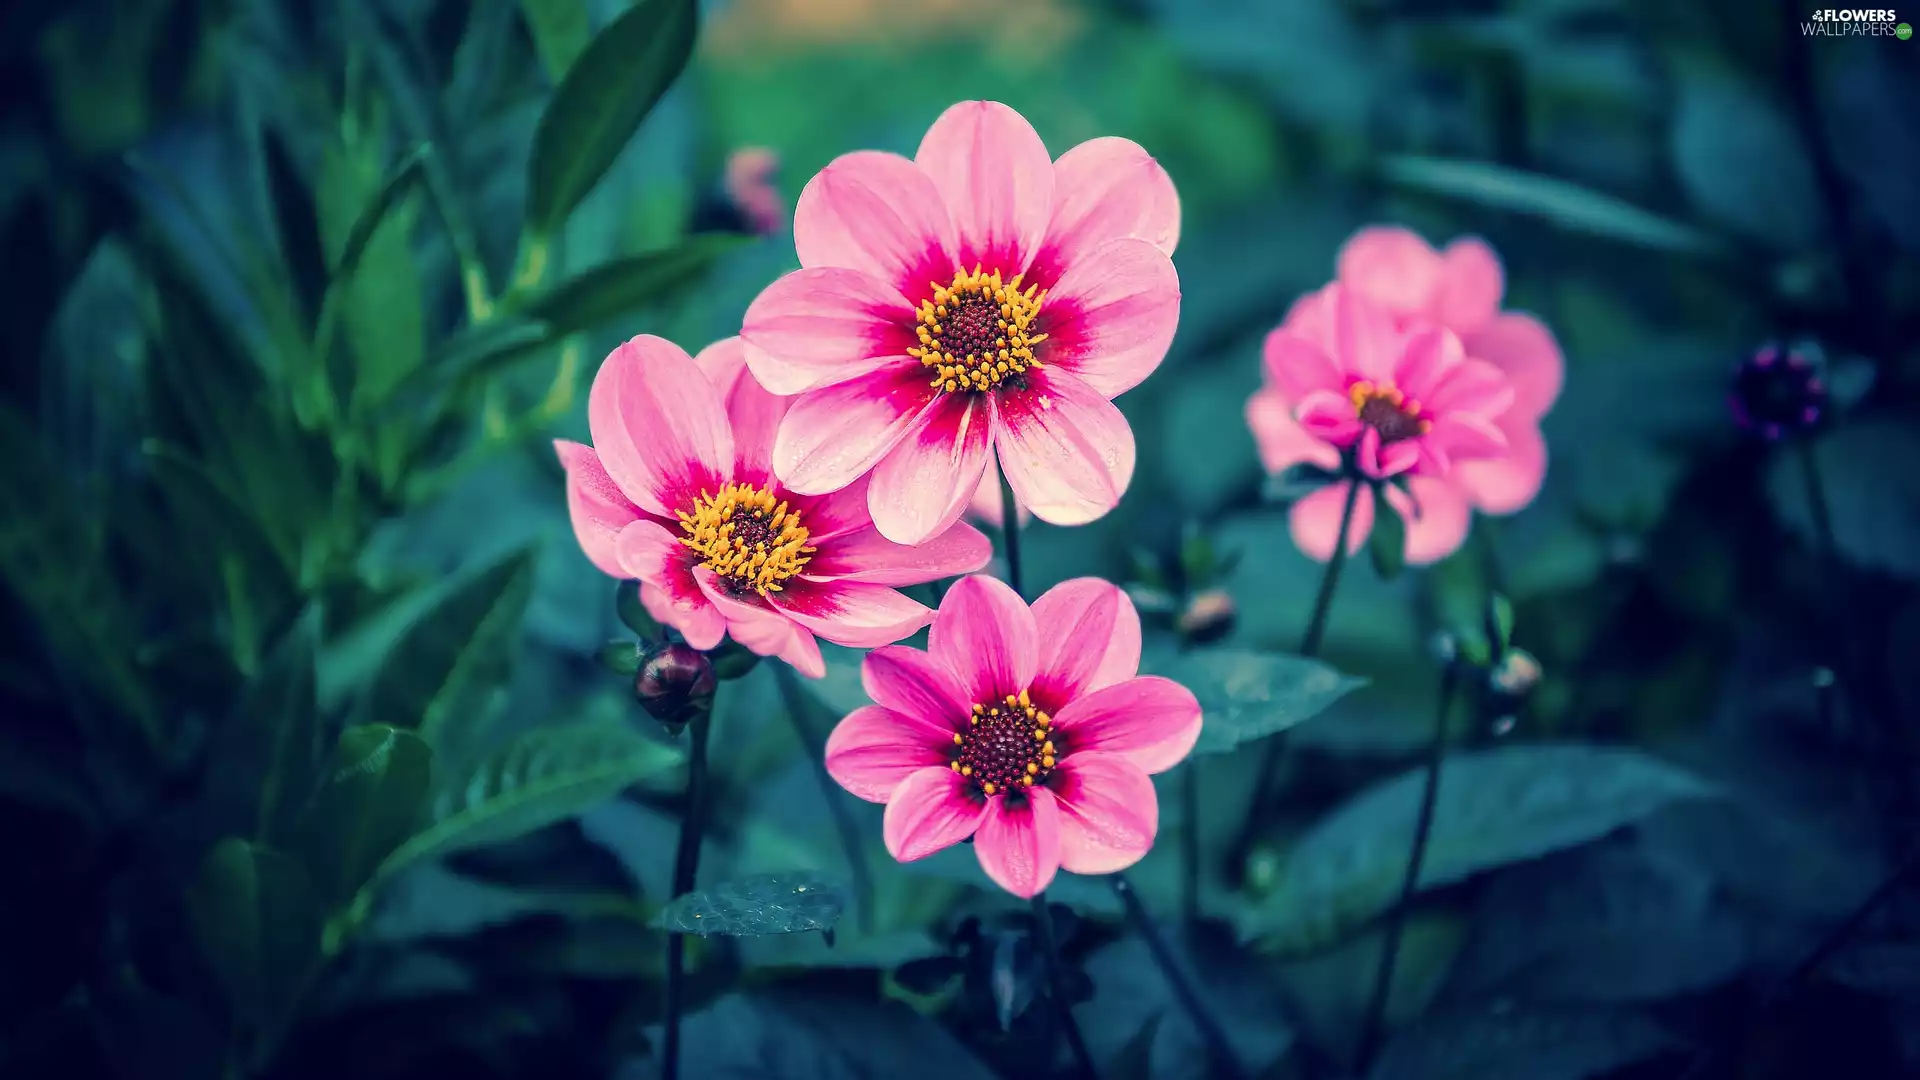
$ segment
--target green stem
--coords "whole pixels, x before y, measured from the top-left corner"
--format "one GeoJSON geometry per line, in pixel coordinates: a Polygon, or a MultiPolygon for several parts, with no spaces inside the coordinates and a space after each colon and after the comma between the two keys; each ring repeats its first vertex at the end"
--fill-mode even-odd
{"type": "Polygon", "coordinates": [[[1075,1060],[1079,1074],[1087,1080],[1098,1080],[1098,1073],[1065,993],[1064,968],[1061,959],[1044,891],[1031,899],[1031,911],[1045,969],[1048,997],[1053,1002],[1057,1021],[1075,1060]]]}
{"type": "Polygon", "coordinates": [[[1214,1076],[1230,1080],[1240,1080],[1246,1073],[1219,1023],[1201,1000],[1124,873],[1115,873],[1108,876],[1110,887],[1121,900],[1131,925],[1147,947],[1180,1008],[1201,1038],[1211,1059],[1214,1076]]]}
{"type": "Polygon", "coordinates": [[[789,665],[781,663],[774,666],[786,712],[807,755],[836,829],[853,884],[858,908],[857,924],[863,933],[872,933],[875,902],[872,880],[858,826],[848,810],[845,793],[826,769],[824,761],[824,744],[817,741],[807,714],[810,705],[798,682],[798,677],[789,665]]]}
{"type": "Polygon", "coordinates": [[[1425,781],[1413,839],[1398,901],[1390,912],[1368,1008],[1364,1018],[1356,1062],[1363,1075],[1370,1068],[1381,1038],[1395,967],[1408,913],[1418,888],[1419,877],[1432,831],[1449,717],[1454,703],[1460,665],[1449,659],[1443,670],[1425,781]]]}
{"type": "MultiPolygon", "coordinates": [[[[695,883],[705,822],[708,780],[707,749],[712,713],[708,710],[695,717],[689,725],[689,752],[686,788],[686,805],[677,843],[672,882],[672,896],[676,898],[692,891],[695,883]]],[[[668,935],[668,961],[666,974],[662,1063],[662,1080],[677,1080],[679,1067],[680,1025],[684,1004],[685,936],[677,933],[668,935]]]]}
{"type": "Polygon", "coordinates": [[[1001,493],[1003,553],[1008,565],[1008,583],[1017,594],[1022,594],[1022,559],[1019,539],[1018,504],[1012,489],[1003,472],[1000,485],[1001,493]]]}
{"type": "MultiPolygon", "coordinates": [[[[1311,616],[1298,650],[1300,656],[1316,657],[1321,648],[1332,604],[1348,555],[1348,539],[1359,497],[1365,481],[1356,475],[1349,479],[1336,541],[1322,577],[1311,616]]],[[[1243,866],[1257,836],[1260,823],[1275,800],[1280,768],[1285,748],[1284,733],[1268,737],[1257,775],[1256,787],[1248,808],[1248,815],[1233,849],[1234,866],[1243,866]]]]}

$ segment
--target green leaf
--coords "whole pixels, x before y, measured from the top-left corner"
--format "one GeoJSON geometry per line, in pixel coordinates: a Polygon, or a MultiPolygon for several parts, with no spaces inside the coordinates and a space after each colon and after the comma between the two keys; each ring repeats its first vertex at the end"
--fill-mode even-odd
{"type": "MultiPolygon", "coordinates": [[[[1675,766],[1633,750],[1574,743],[1505,746],[1449,756],[1442,769],[1431,835],[1417,887],[1424,890],[1461,881],[1476,874],[1596,840],[1675,802],[1719,795],[1718,788],[1675,766]]],[[[1367,789],[1313,825],[1292,850],[1281,872],[1281,886],[1247,913],[1240,932],[1270,950],[1297,954],[1325,948],[1382,913],[1397,900],[1417,820],[1427,770],[1420,766],[1367,789]]]]}
{"type": "Polygon", "coordinates": [[[420,398],[442,389],[456,390],[475,385],[498,374],[511,365],[534,356],[559,339],[545,322],[506,314],[458,330],[440,344],[428,362],[395,390],[392,396],[395,401],[413,404],[420,398]]]}
{"type": "Polygon", "coordinates": [[[486,760],[456,784],[450,782],[432,802],[431,823],[393,850],[379,869],[377,880],[385,880],[412,863],[484,845],[500,843],[576,816],[604,802],[636,782],[674,767],[682,756],[677,748],[641,737],[628,727],[609,724],[585,724],[532,729],[486,760]]]}
{"type": "Polygon", "coordinates": [[[366,722],[417,729],[428,742],[436,742],[464,708],[475,706],[477,694],[505,682],[531,589],[533,555],[525,551],[513,554],[448,589],[401,634],[375,676],[364,703],[366,722]]]}
{"type": "Polygon", "coordinates": [[[697,4],[692,0],[640,0],[594,37],[565,75],[538,123],[529,171],[526,233],[537,240],[553,235],[573,209],[598,182],[687,63],[693,47],[697,25],[697,4]]]}
{"type": "Polygon", "coordinates": [[[316,656],[320,634],[320,618],[316,609],[297,621],[269,655],[262,669],[247,686],[231,729],[248,748],[241,760],[256,766],[261,783],[254,835],[257,842],[269,844],[285,842],[318,779],[321,749],[320,723],[316,690],[316,656]]]}
{"type": "Polygon", "coordinates": [[[427,744],[411,732],[384,725],[353,727],[342,734],[331,764],[331,772],[297,831],[296,849],[312,871],[322,896],[333,903],[352,896],[391,852],[411,834],[427,798],[431,752],[427,744]]]}
{"type": "Polygon", "coordinates": [[[1749,238],[1776,247],[1803,250],[1818,244],[1823,224],[1822,203],[1809,152],[1790,121],[1757,93],[1718,77],[1686,73],[1683,68],[1672,131],[1672,158],[1677,175],[1699,214],[1749,238]]]}
{"type": "Polygon", "coordinates": [[[661,909],[651,924],[667,931],[705,936],[755,936],[831,930],[847,904],[845,889],[811,872],[747,877],[678,897],[661,909]]]}
{"type": "Polygon", "coordinates": [[[543,67],[556,84],[560,82],[589,42],[590,28],[586,0],[521,0],[520,7],[543,67]]]}
{"type": "Polygon", "coordinates": [[[1787,446],[1771,462],[1767,486],[1776,515],[1815,553],[1823,544],[1811,509],[1803,454],[1811,453],[1830,517],[1834,545],[1842,558],[1859,566],[1912,579],[1920,578],[1920,470],[1886,468],[1886,463],[1920,460],[1920,433],[1910,419],[1889,416],[1866,419],[1838,427],[1807,447],[1787,446]]]}
{"type": "Polygon", "coordinates": [[[749,994],[730,994],[686,1018],[683,1077],[766,1077],[770,1073],[784,1080],[841,1080],[848,1077],[887,1078],[910,1076],[917,1080],[990,1080],[998,1074],[936,1021],[897,1003],[875,1003],[870,993],[858,996],[825,986],[759,989],[749,994]]]}
{"type": "Polygon", "coordinates": [[[1492,639],[1502,652],[1511,645],[1511,638],[1514,622],[1514,612],[1512,603],[1505,595],[1494,593],[1488,597],[1488,617],[1492,639]]]}
{"type": "Polygon", "coordinates": [[[1310,718],[1365,684],[1368,680],[1346,676],[1323,662],[1303,657],[1221,646],[1177,655],[1155,664],[1153,669],[1191,689],[1200,703],[1204,720],[1194,754],[1228,753],[1243,743],[1284,731],[1310,718]]]}
{"type": "Polygon", "coordinates": [[[313,193],[292,157],[283,137],[271,127],[264,127],[257,132],[271,211],[276,224],[280,259],[304,315],[310,318],[317,312],[325,286],[326,268],[313,193]]]}
{"type": "Polygon", "coordinates": [[[526,313],[548,324],[555,336],[594,329],[665,298],[696,281],[719,256],[742,245],[748,238],[729,233],[695,235],[677,247],[624,257],[587,270],[563,282],[530,302],[526,313]]]}
{"type": "Polygon", "coordinates": [[[1481,162],[1402,155],[1388,158],[1383,165],[1387,179],[1402,186],[1505,211],[1540,218],[1567,230],[1619,241],[1633,246],[1692,255],[1722,254],[1726,246],[1718,238],[1606,195],[1561,180],[1481,162]]]}
{"type": "Polygon", "coordinates": [[[423,144],[406,155],[394,166],[373,196],[354,219],[334,259],[332,273],[336,279],[348,277],[354,273],[377,231],[421,180],[424,163],[431,151],[431,147],[423,144]]]}
{"type": "Polygon", "coordinates": [[[1120,1049],[1112,1058],[1103,1074],[1111,1080],[1153,1080],[1155,1075],[1152,1060],[1154,1046],[1165,1012],[1155,1012],[1120,1049]]]}
{"type": "MultiPolygon", "coordinates": [[[[1316,1043],[1341,1056],[1359,1041],[1387,935],[1385,925],[1376,925],[1327,952],[1273,965],[1273,977],[1280,990],[1297,1005],[1298,1018],[1316,1043]]],[[[1450,981],[1451,970],[1471,931],[1466,920],[1450,911],[1412,911],[1402,929],[1384,1018],[1391,1030],[1422,1016],[1450,981]]]]}
{"type": "MultiPolygon", "coordinates": [[[[1137,1045],[1141,1028],[1157,1027],[1146,1047],[1151,1076],[1168,1080],[1193,1080],[1213,1076],[1206,1043],[1171,989],[1152,952],[1137,934],[1130,934],[1095,950],[1085,961],[1084,971],[1096,989],[1096,999],[1076,1005],[1075,1011],[1096,1058],[1116,1056],[1123,1046],[1137,1045]]],[[[1288,1021],[1292,1010],[1272,978],[1265,961],[1209,927],[1161,927],[1174,963],[1186,971],[1200,1004],[1218,1024],[1249,1077],[1273,1076],[1299,1036],[1288,1021]]]]}
{"type": "Polygon", "coordinates": [[[408,202],[427,150],[418,147],[394,169],[385,167],[386,143],[382,118],[371,114],[360,121],[375,130],[355,140],[331,142],[323,152],[318,189],[318,205],[332,273],[315,338],[322,362],[332,362],[335,325],[343,327],[352,362],[341,367],[351,375],[338,390],[364,406],[381,401],[423,362],[425,335],[425,303],[420,275],[413,258],[411,239],[418,209],[408,202]]]}
{"type": "Polygon", "coordinates": [[[1405,566],[1407,529],[1404,519],[1388,499],[1385,485],[1374,485],[1372,495],[1374,506],[1374,525],[1369,536],[1369,554],[1376,573],[1383,579],[1390,580],[1396,577],[1405,566]]]}
{"type": "Polygon", "coordinates": [[[1184,531],[1179,554],[1179,559],[1184,583],[1188,590],[1193,590],[1211,583],[1216,560],[1216,552],[1210,536],[1196,523],[1189,523],[1184,531]]]}
{"type": "Polygon", "coordinates": [[[270,1028],[285,1018],[319,959],[323,911],[304,867],[287,855],[232,837],[220,841],[207,855],[187,896],[187,912],[198,944],[236,1016],[256,1028],[270,1028]]]}
{"type": "Polygon", "coordinates": [[[606,669],[618,675],[627,676],[636,675],[642,666],[643,654],[641,647],[635,642],[624,639],[615,639],[602,646],[596,653],[596,660],[606,669]]]}
{"type": "Polygon", "coordinates": [[[1682,1047],[1677,1039],[1650,1021],[1634,1013],[1531,1007],[1517,1011],[1509,1005],[1472,1013],[1434,1017],[1395,1037],[1368,1076],[1368,1080],[1579,1080],[1615,1075],[1621,1067],[1682,1047]]]}

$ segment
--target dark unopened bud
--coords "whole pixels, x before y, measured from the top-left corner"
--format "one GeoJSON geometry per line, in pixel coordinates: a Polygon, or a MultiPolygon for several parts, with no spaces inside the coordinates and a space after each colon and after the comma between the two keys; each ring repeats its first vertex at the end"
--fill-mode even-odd
{"type": "Polygon", "coordinates": [[[1488,685],[1496,692],[1510,698],[1523,697],[1539,683],[1543,673],[1543,668],[1537,659],[1523,649],[1508,648],[1497,665],[1488,674],[1488,685]]]}
{"type": "Polygon", "coordinates": [[[718,680],[705,654],[685,644],[673,643],[661,646],[649,652],[643,661],[634,682],[635,696],[651,715],[676,732],[698,716],[710,709],[718,680]]]}
{"type": "Polygon", "coordinates": [[[1815,427],[1823,419],[1829,394],[1816,365],[1804,353],[1768,343],[1742,362],[1736,371],[1728,403],[1737,424],[1769,442],[1815,427]]]}
{"type": "Polygon", "coordinates": [[[1204,644],[1220,640],[1233,631],[1237,617],[1237,610],[1231,595],[1223,589],[1203,590],[1192,596],[1174,622],[1180,635],[1191,643],[1204,644]]]}

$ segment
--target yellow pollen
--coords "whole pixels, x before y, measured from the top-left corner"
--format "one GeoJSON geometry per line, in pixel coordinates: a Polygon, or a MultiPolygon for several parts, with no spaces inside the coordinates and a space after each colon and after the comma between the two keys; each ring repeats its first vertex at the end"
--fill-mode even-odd
{"type": "MultiPolygon", "coordinates": [[[[1003,282],[1000,272],[985,273],[978,264],[971,273],[962,271],[948,285],[930,282],[931,298],[921,302],[915,329],[919,344],[906,350],[935,373],[929,385],[946,392],[987,391],[1010,379],[1017,380],[1030,368],[1042,366],[1033,349],[1048,337],[1033,326],[1047,294],[1035,284],[1021,289],[1021,274],[1003,282]]],[[[1023,692],[1016,704],[1028,705],[1023,692]]]]}
{"type": "Polygon", "coordinates": [[[1348,393],[1358,419],[1379,431],[1382,442],[1389,443],[1428,434],[1432,428],[1432,420],[1424,415],[1420,402],[1406,397],[1403,392],[1389,384],[1380,384],[1360,379],[1351,386],[1348,393]]]}
{"type": "Polygon", "coordinates": [[[817,548],[808,545],[809,534],[795,511],[765,488],[730,482],[713,495],[703,490],[692,509],[678,514],[683,534],[679,541],[695,552],[716,575],[738,588],[764,594],[781,591],[781,583],[802,572],[817,548]]]}

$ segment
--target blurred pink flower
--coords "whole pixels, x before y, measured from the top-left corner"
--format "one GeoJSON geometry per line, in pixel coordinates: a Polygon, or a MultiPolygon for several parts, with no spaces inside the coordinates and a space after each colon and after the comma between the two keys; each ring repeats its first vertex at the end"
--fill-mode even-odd
{"type": "Polygon", "coordinates": [[[787,226],[787,208],[773,181],[779,169],[779,158],[772,150],[756,147],[747,147],[733,151],[725,164],[724,187],[728,200],[755,231],[762,235],[772,235],[787,226]]]}
{"type": "Polygon", "coordinates": [[[918,860],[972,836],[981,866],[993,881],[1021,898],[1046,889],[1060,867],[1081,874],[1111,873],[1136,863],[1151,848],[1157,829],[1157,797],[1149,775],[1167,770],[1187,756],[1201,732],[1201,709],[1191,692],[1168,679],[1137,675],[1141,649],[1140,619],[1123,591],[1102,579],[1080,578],[1055,586],[1029,607],[1005,583],[976,574],[949,589],[932,624],[927,652],[896,645],[871,651],[863,665],[863,685],[875,704],[855,710],[836,727],[826,746],[826,767],[842,786],[861,798],[886,804],[883,838],[899,861],[918,860]]]}
{"type": "Polygon", "coordinates": [[[975,101],[952,106],[928,130],[914,159],[869,150],[843,155],[811,179],[798,200],[793,231],[802,269],[775,281],[749,306],[742,331],[748,366],[775,393],[798,395],[775,441],[776,474],[794,491],[825,494],[871,473],[869,508],[883,536],[915,544],[957,521],[977,493],[989,459],[997,457],[1022,505],[1043,520],[1067,525],[1093,521],[1116,505],[1134,470],[1135,448],[1130,426],[1109,400],[1143,381],[1163,360],[1177,323],[1181,292],[1170,256],[1179,232],[1179,199],[1166,173],[1142,148],[1125,139],[1100,137],[1053,159],[1026,119],[1003,104],[975,101]]]}
{"type": "Polygon", "coordinates": [[[712,649],[728,634],[758,655],[779,657],[813,678],[825,672],[816,636],[850,647],[872,647],[896,641],[926,625],[934,613],[892,588],[969,572],[986,564],[992,548],[980,531],[961,523],[913,549],[889,542],[873,528],[860,487],[822,497],[796,495],[777,482],[769,466],[775,430],[789,403],[766,392],[746,372],[737,337],[703,349],[697,360],[664,339],[642,334],[609,354],[592,383],[588,405],[593,447],[558,439],[555,448],[566,471],[569,509],[577,540],[592,563],[611,576],[640,579],[642,600],[658,620],[679,630],[695,649],[712,649]]]}
{"type": "MultiPolygon", "coordinates": [[[[1358,465],[1373,477],[1405,472],[1409,494],[1390,487],[1386,496],[1407,522],[1407,560],[1429,564],[1455,551],[1467,536],[1473,510],[1508,515],[1532,502],[1544,478],[1547,451],[1538,426],[1560,391],[1565,364],[1551,332],[1531,315],[1499,311],[1505,281],[1498,257],[1479,239],[1458,239],[1440,253],[1402,227],[1368,227],[1355,234],[1338,254],[1338,281],[1298,301],[1267,343],[1265,384],[1248,402],[1247,413],[1265,468],[1273,474],[1303,462],[1334,470],[1359,427],[1358,465]],[[1380,394],[1379,378],[1341,379],[1349,408],[1340,411],[1324,396],[1305,401],[1305,395],[1337,388],[1301,340],[1324,353],[1398,349],[1426,390],[1387,377],[1402,402],[1380,394]],[[1403,450],[1386,437],[1411,430],[1425,437],[1403,450]],[[1422,369],[1415,343],[1452,374],[1422,369]],[[1367,421],[1368,406],[1386,427],[1367,421]]],[[[1348,490],[1343,481],[1323,488],[1295,503],[1290,520],[1295,543],[1316,560],[1330,558],[1348,490]]],[[[1373,526],[1373,502],[1363,496],[1356,505],[1348,548],[1358,550],[1373,526]]]]}

